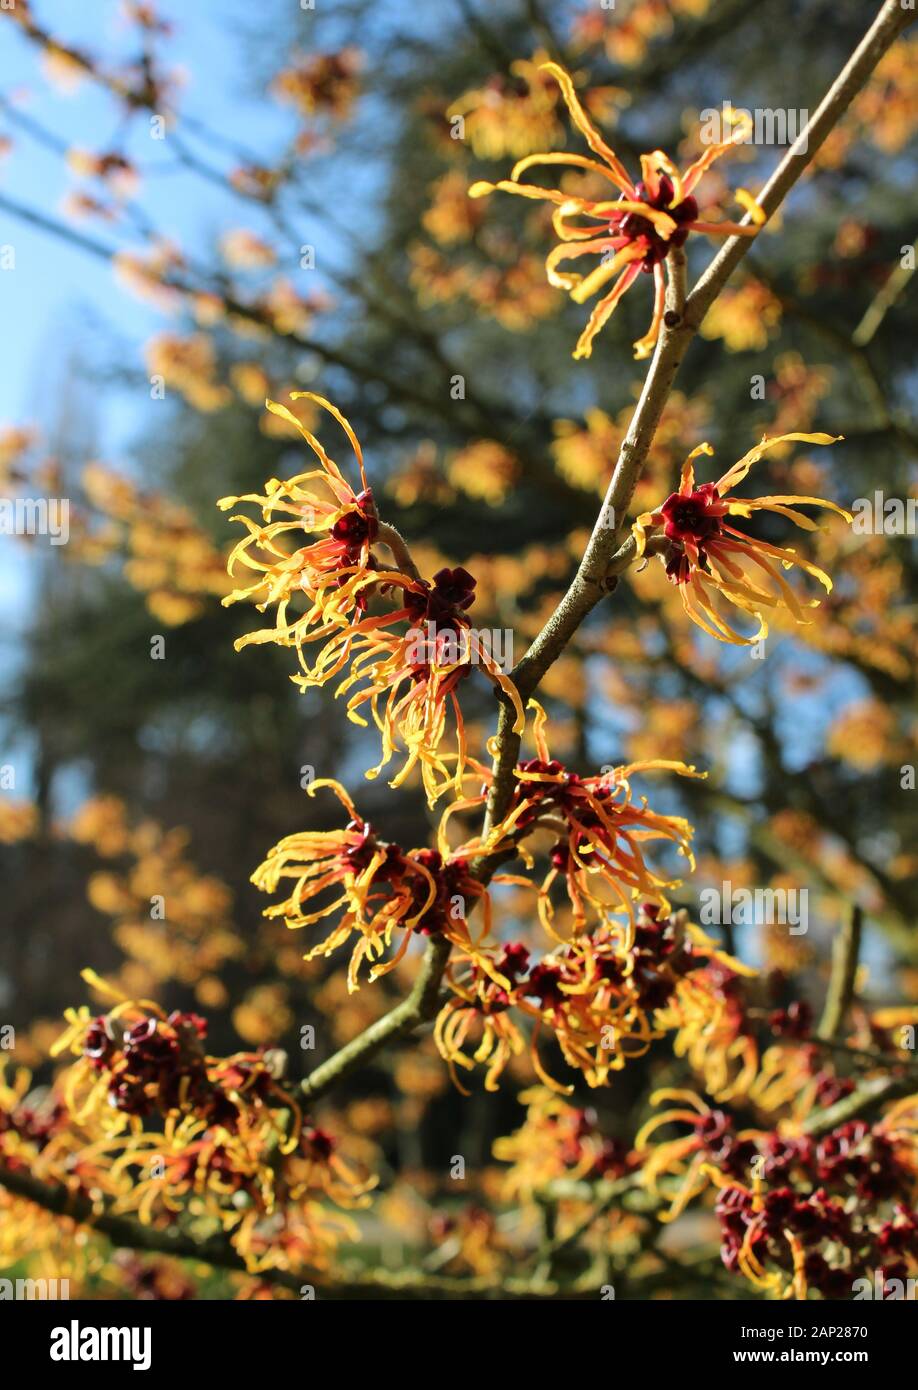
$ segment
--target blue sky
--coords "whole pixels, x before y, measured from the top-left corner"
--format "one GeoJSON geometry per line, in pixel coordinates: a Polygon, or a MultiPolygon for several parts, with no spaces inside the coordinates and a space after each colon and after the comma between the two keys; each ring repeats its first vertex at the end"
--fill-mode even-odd
{"type": "MultiPolygon", "coordinates": [[[[68,443],[130,474],[135,469],[134,446],[163,419],[151,405],[143,349],[153,333],[186,328],[182,315],[170,316],[137,298],[117,282],[109,263],[0,208],[0,246],[14,249],[15,267],[0,273],[0,312],[5,329],[0,347],[0,426],[35,426],[53,450],[68,443]],[[111,380],[112,368],[133,374],[133,380],[111,380]]],[[[63,203],[76,190],[99,195],[96,184],[76,177],[59,153],[21,128],[23,120],[47,132],[51,144],[99,153],[116,150],[129,158],[142,173],[135,205],[162,237],[175,242],[190,259],[214,267],[216,238],[228,229],[244,228],[273,238],[263,210],[182,166],[168,140],[151,139],[149,111],[140,111],[127,120],[121,102],[86,76],[69,91],[47,79],[40,52],[8,17],[0,16],[0,101],[14,111],[0,110],[0,134],[12,138],[14,148],[0,163],[0,195],[112,248],[140,251],[145,239],[125,224],[69,219],[63,203]]],[[[331,51],[355,38],[333,0],[311,12],[288,0],[159,0],[156,13],[172,26],[170,35],[156,39],[158,70],[180,75],[174,103],[179,115],[178,134],[189,150],[224,175],[240,163],[234,152],[270,165],[300,129],[300,118],[266,91],[293,49],[331,51]],[[216,145],[195,132],[198,122],[217,135],[216,145]]],[[[34,17],[63,43],[99,57],[108,70],[138,58],[137,29],[124,23],[120,0],[94,0],[87,6],[67,0],[34,0],[34,17]]],[[[15,537],[0,536],[0,692],[15,677],[23,634],[27,632],[43,538],[28,549],[15,537]]],[[[308,166],[309,192],[317,201],[323,193],[353,228],[352,207],[358,203],[364,220],[372,217],[373,194],[385,184],[385,165],[377,158],[349,160],[346,153],[313,156],[308,166]]],[[[308,291],[324,288],[322,270],[338,268],[352,253],[333,227],[321,229],[308,212],[285,210],[294,241],[292,264],[279,263],[280,274],[299,274],[296,244],[316,244],[318,269],[308,291]]],[[[357,42],[368,50],[393,51],[399,26],[409,21],[413,32],[443,23],[442,10],[407,18],[399,0],[384,0],[359,17],[357,42]]],[[[360,149],[389,114],[371,94],[360,104],[360,149]]],[[[23,749],[7,750],[0,760],[29,765],[23,749]]]]}
{"type": "MultiPolygon", "coordinates": [[[[106,263],[0,212],[0,243],[15,247],[16,269],[0,275],[0,306],[7,329],[0,352],[0,421],[13,422],[46,414],[48,374],[62,355],[54,347],[82,308],[116,327],[120,343],[138,354],[150,333],[164,326],[163,316],[119,290],[106,263]]],[[[160,11],[176,28],[161,50],[188,75],[180,109],[234,135],[254,150],[274,150],[292,126],[288,115],[249,88],[251,64],[239,30],[251,21],[251,8],[241,0],[195,0],[194,6],[165,0],[160,11]]],[[[69,95],[46,81],[36,49],[6,21],[0,52],[0,90],[26,114],[63,139],[96,150],[112,148],[123,128],[123,116],[113,98],[86,79],[69,95]]],[[[149,138],[149,117],[143,112],[133,119],[127,149],[150,174],[137,201],[154,212],[157,226],[184,247],[204,252],[226,220],[245,226],[252,216],[244,206],[175,165],[163,143],[149,138]]],[[[0,193],[60,219],[61,202],[79,183],[58,157],[3,121],[16,146],[0,170],[0,193]]],[[[105,54],[128,53],[117,0],[94,0],[88,7],[53,0],[40,8],[39,19],[67,40],[105,54]]],[[[124,443],[136,420],[136,410],[107,399],[100,446],[107,449],[124,443]]],[[[101,240],[112,240],[95,222],[72,224],[101,240]]]]}
{"type": "MultiPolygon", "coordinates": [[[[0,247],[13,247],[15,268],[0,272],[0,313],[5,328],[0,346],[0,425],[34,425],[47,437],[67,440],[69,413],[61,391],[70,372],[69,399],[76,393],[98,456],[130,472],[132,443],[142,435],[151,401],[142,374],[136,386],[99,382],[97,373],[115,363],[144,373],[143,346],[153,333],[182,325],[128,293],[115,280],[109,264],[0,210],[0,247]]],[[[124,113],[114,98],[87,77],[69,93],[46,79],[38,51],[7,17],[0,17],[0,95],[20,113],[66,144],[98,152],[118,147],[146,173],[137,200],[164,236],[174,240],[188,253],[212,260],[214,238],[229,227],[259,228],[257,210],[179,166],[165,143],[151,138],[149,113],[136,114],[125,131],[124,113]]],[[[269,161],[296,128],[295,116],[264,95],[264,80],[277,66],[299,21],[307,44],[310,20],[284,0],[262,0],[255,15],[246,0],[162,0],[158,11],[174,30],[157,48],[168,67],[180,69],[187,80],[176,103],[182,113],[201,121],[269,161]],[[285,43],[254,45],[253,29],[263,36],[284,34],[285,43]]],[[[70,191],[93,186],[77,179],[57,153],[41,146],[0,110],[0,132],[13,139],[13,150],[0,164],[0,194],[109,245],[140,249],[140,237],[111,232],[99,221],[69,221],[61,206],[70,191]]],[[[107,63],[136,56],[135,32],[125,27],[118,0],[94,0],[87,6],[64,0],[38,0],[35,16],[64,42],[104,56],[107,63]]],[[[0,688],[14,676],[40,554],[26,549],[16,537],[0,536],[0,688]]],[[[27,766],[22,750],[7,748],[1,760],[27,766]]],[[[222,152],[208,157],[225,170],[236,161],[222,152]]],[[[206,147],[187,138],[200,154],[206,147]]]]}

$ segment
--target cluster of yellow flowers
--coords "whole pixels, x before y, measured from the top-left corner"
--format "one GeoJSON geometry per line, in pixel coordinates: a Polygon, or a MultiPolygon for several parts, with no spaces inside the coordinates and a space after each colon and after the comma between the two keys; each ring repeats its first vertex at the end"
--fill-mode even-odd
{"type": "Polygon", "coordinates": [[[108,866],[95,870],[88,879],[87,895],[92,907],[112,920],[112,937],[127,959],[118,978],[125,989],[142,996],[155,991],[168,980],[193,988],[202,1007],[214,1007],[225,999],[219,976],[224,965],[242,954],[243,944],[232,923],[232,897],[226,885],[212,876],[200,874],[187,857],[188,834],[179,828],[165,829],[151,819],[132,820],[120,799],[106,795],[84,803],[67,828],[74,842],[91,846],[108,866]]]}
{"type": "Polygon", "coordinates": [[[651,44],[656,40],[670,35],[676,22],[681,19],[697,20],[703,18],[710,8],[711,0],[629,0],[619,7],[587,8],[577,15],[572,26],[572,38],[578,47],[586,49],[601,45],[610,61],[633,68],[643,61],[651,44]]]}
{"type": "MultiPolygon", "coordinates": [[[[374,1181],[360,1178],[340,1154],[334,1137],[307,1120],[283,1079],[284,1054],[260,1051],[215,1057],[206,1052],[207,1020],[196,1014],[163,1011],[151,1001],[132,1001],[87,970],[86,984],[109,1001],[107,1011],[94,1016],[86,1006],[67,1011],[68,1026],[52,1051],[75,1058],[60,1074],[51,1093],[31,1092],[29,1075],[21,1070],[6,1084],[0,1077],[0,1158],[7,1169],[28,1171],[39,1183],[56,1185],[69,1192],[78,1221],[97,1212],[135,1215],[143,1224],[162,1226],[187,1212],[202,1235],[224,1234],[252,1274],[267,1269],[323,1269],[341,1236],[354,1237],[344,1210],[365,1204],[374,1181]]],[[[35,1208],[27,1195],[5,1195],[5,1237],[0,1259],[9,1262],[34,1252],[27,1220],[35,1208]]],[[[56,1254],[66,1258],[66,1228],[56,1254]]],[[[85,1263],[74,1271],[85,1278],[85,1263]]]]}
{"type": "Polygon", "coordinates": [[[224,596],[228,588],[224,555],[186,509],[167,498],[138,489],[120,473],[93,462],[83,470],[83,486],[92,507],[107,520],[104,528],[77,537],[77,554],[95,564],[113,553],[124,553],[124,576],[132,586],[145,595],[147,607],[154,616],[169,626],[178,626],[203,614],[209,598],[224,596]]]}

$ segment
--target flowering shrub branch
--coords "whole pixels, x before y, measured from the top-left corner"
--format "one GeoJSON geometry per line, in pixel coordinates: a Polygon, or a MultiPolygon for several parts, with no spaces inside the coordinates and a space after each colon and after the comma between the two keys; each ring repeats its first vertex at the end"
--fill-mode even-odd
{"type": "MultiPolygon", "coordinates": [[[[307,788],[337,798],[339,826],[284,835],[251,876],[272,900],[264,915],[306,935],[306,962],[348,947],[348,992],[395,972],[423,936],[424,954],[408,994],[295,1084],[284,1055],[262,1047],[212,1055],[204,1017],[132,998],[85,971],[105,1010],[72,1009],[53,1054],[71,1056],[41,1112],[27,1104],[28,1077],[0,1078],[0,1188],[128,1247],[202,1260],[299,1293],[304,1271],[318,1271],[339,1296],[590,1296],[610,1257],[601,1232],[619,1227],[640,1252],[662,1260],[655,1232],[704,1194],[714,1201],[724,1266],[770,1297],[838,1296],[851,1277],[877,1267],[898,1277],[918,1261],[915,1067],[892,1052],[891,1031],[901,1020],[855,1009],[862,914],[856,908],[838,940],[823,1016],[814,1034],[808,1005],[764,1010],[758,977],[677,908],[681,880],[656,859],[667,851],[694,869],[691,824],[654,808],[631,785],[644,772],[704,777],[681,759],[644,756],[593,775],[572,770],[552,754],[539,689],[591,613],[628,572],[660,560],[690,622],[715,641],[742,646],[761,641],[776,610],[803,626],[816,603],[784,578],[794,569],[831,591],[831,577],[814,561],[758,538],[746,525],[757,512],[779,517],[809,534],[819,529],[801,505],[852,515],[824,498],[784,493],[747,499],[733,493],[767,452],[797,442],[830,446],[837,437],[795,430],[764,439],[714,481],[696,479],[696,461],[714,452],[702,442],[686,458],[677,489],[630,518],[680,366],[709,309],[910,18],[896,0],[887,1],[814,115],[756,198],[738,189],[742,223],[703,220],[694,189],[734,138],[713,145],[682,173],[660,149],[642,156],[636,181],[593,123],[568,72],[555,61],[512,65],[551,133],[558,93],[592,155],[526,151],[503,180],[472,183],[472,200],[500,191],[552,204],[556,244],[545,261],[549,284],[581,304],[604,289],[572,354],[585,359],[624,294],[645,271],[654,283],[651,325],[634,348],[650,365],[589,539],[569,587],[512,672],[502,670],[471,625],[477,580],[461,565],[426,575],[397,528],[380,516],[358,435],[338,407],[314,392],[290,392],[311,414],[268,399],[267,412],[300,435],[314,459],[307,470],[218,503],[244,531],[228,560],[234,587],[223,604],[250,603],[272,620],[237,640],[237,649],[272,644],[294,654],[299,690],[334,684],[352,722],[378,733],[382,754],[369,779],[397,760],[392,788],[417,773],[431,809],[444,799],[435,846],[407,847],[384,836],[341,784],[320,778],[307,788]],[[494,1149],[510,1166],[506,1188],[542,1221],[532,1277],[375,1274],[341,1278],[333,1257],[376,1185],[311,1118],[313,1106],[384,1049],[433,1022],[433,1041],[454,1082],[481,1066],[487,1091],[525,1054],[539,1083],[525,1094],[526,1121],[494,1149]],[[664,1037],[706,1094],[667,1085],[651,1099],[659,1108],[628,1144],[605,1139],[539,1050],[548,1036],[574,1079],[597,1089],[664,1037]],[[515,888],[533,908],[549,945],[495,939],[491,917],[497,888],[515,888]],[[476,758],[461,709],[466,680],[482,676],[500,708],[486,763],[476,758]],[[613,184],[615,201],[521,181],[531,170],[562,165],[613,184]],[[684,246],[692,234],[727,238],[691,289],[684,246]],[[600,1230],[588,1277],[563,1278],[564,1256],[600,1230]],[[316,431],[331,416],[354,457],[341,466],[316,431]],[[559,267],[586,254],[602,258],[586,276],[559,267]],[[863,1069],[852,1079],[826,1065],[826,1052],[863,1069]]],[[[284,74],[283,97],[312,110],[322,90],[336,119],[350,110],[359,66],[351,54],[284,74]]],[[[101,73],[78,51],[61,51],[133,105],[153,109],[160,95],[149,65],[130,81],[101,73]]],[[[447,1250],[474,1264],[497,1230],[473,1210],[447,1250]]],[[[224,297],[224,308],[241,319],[263,321],[263,308],[224,297]]],[[[22,3],[17,17],[35,43],[52,42],[22,3]]],[[[169,270],[159,287],[188,287],[169,270]]]]}
{"type": "MultiPolygon", "coordinates": [[[[565,596],[510,675],[521,700],[528,700],[590,612],[609,592],[620,575],[638,556],[638,541],[633,535],[622,541],[625,520],[655,432],[686,351],[706,313],[748,250],[750,239],[745,235],[731,235],[690,292],[686,289],[684,253],[676,246],[666,256],[670,274],[653,358],[595,526],[577,572],[565,596]]],[[[773,216],[889,47],[906,26],[909,18],[894,0],[887,1],[794,146],[787,153],[755,201],[766,221],[773,216]]],[[[321,1095],[388,1044],[428,1022],[436,1014],[440,983],[451,952],[448,941],[430,940],[417,980],[409,997],[325,1062],[302,1085],[307,1096],[321,1095]]],[[[484,846],[508,812],[514,792],[521,739],[516,712],[505,698],[501,705],[482,833],[484,846]]],[[[486,886],[496,868],[501,850],[481,850],[473,862],[472,873],[486,886]]],[[[653,547],[663,551],[663,541],[653,547]]]]}

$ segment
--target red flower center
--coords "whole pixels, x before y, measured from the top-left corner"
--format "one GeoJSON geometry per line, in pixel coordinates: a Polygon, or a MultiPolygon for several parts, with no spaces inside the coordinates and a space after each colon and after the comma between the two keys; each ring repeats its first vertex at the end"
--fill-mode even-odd
{"type": "Polygon", "coordinates": [[[665,521],[664,534],[671,540],[692,542],[699,546],[720,530],[720,518],[719,497],[713,484],[707,483],[689,494],[677,492],[670,495],[661,509],[665,521]]]}
{"type": "Polygon", "coordinates": [[[369,488],[356,497],[356,507],[342,515],[331,529],[332,536],[341,546],[343,563],[354,564],[358,561],[361,548],[366,541],[373,542],[378,534],[378,526],[372,492],[369,488]]]}
{"type": "Polygon", "coordinates": [[[674,187],[670,178],[664,174],[660,177],[658,193],[650,198],[645,184],[641,180],[635,187],[635,197],[629,201],[640,201],[649,208],[665,211],[678,225],[668,241],[661,236],[652,222],[636,213],[614,214],[610,220],[610,231],[614,234],[627,236],[630,242],[642,237],[648,244],[642,267],[645,272],[650,273],[656,264],[662,262],[671,246],[681,247],[688,237],[688,228],[685,224],[695,221],[698,215],[697,200],[690,195],[675,207],[668,206],[674,195],[674,187]]]}

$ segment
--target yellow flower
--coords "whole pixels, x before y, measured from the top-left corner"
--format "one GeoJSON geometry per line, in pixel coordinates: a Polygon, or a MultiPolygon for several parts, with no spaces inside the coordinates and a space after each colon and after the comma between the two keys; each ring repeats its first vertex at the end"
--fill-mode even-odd
{"type": "Polygon", "coordinates": [[[541,1036],[553,1037],[565,1061],[592,1088],[603,1086],[687,1014],[710,1017],[718,1012],[717,971],[748,970],[720,951],[700,929],[684,921],[684,914],[663,915],[649,903],[641,909],[635,927],[609,918],[592,931],[575,937],[534,963],[523,942],[506,943],[499,952],[482,945],[474,956],[459,951],[447,966],[446,984],[454,996],[442,1007],[433,1036],[459,1090],[456,1067],[472,1070],[476,1063],[487,1063],[485,1088],[494,1091],[508,1062],[527,1051],[536,1076],[554,1092],[570,1092],[546,1072],[537,1047],[541,1036]]]}
{"type": "Polygon", "coordinates": [[[301,54],[290,67],[283,69],[274,80],[272,90],[280,99],[293,105],[303,117],[326,115],[339,122],[349,118],[360,91],[359,74],[362,63],[361,53],[353,47],[346,47],[336,52],[301,54]]]}
{"type": "MultiPolygon", "coordinates": [[[[666,912],[670,906],[665,891],[679,886],[679,881],[655,872],[646,863],[643,846],[650,841],[669,842],[693,866],[691,847],[692,828],[684,818],[657,813],[631,792],[632,775],[657,769],[691,777],[704,776],[680,761],[649,760],[607,770],[595,777],[569,772],[558,760],[552,759],[545,736],[546,712],[534,699],[528,703],[535,713],[533,731],[537,757],[517,764],[515,783],[505,816],[482,842],[470,842],[474,849],[491,855],[514,847],[528,859],[528,852],[520,847],[521,838],[538,830],[550,831],[556,842],[550,852],[550,867],[538,892],[539,916],[549,934],[556,936],[551,890],[557,879],[563,884],[573,913],[575,930],[582,930],[589,920],[603,922],[612,914],[624,911],[633,927],[635,901],[644,898],[666,912]]],[[[444,849],[446,825],[454,812],[483,804],[485,794],[451,804],[441,822],[440,843],[444,849]]],[[[486,788],[491,783],[491,771],[476,763],[486,788]]]]}
{"type": "Polygon", "coordinates": [[[354,450],[363,490],[357,494],[306,424],[288,407],[268,399],[266,409],[305,439],[322,466],[284,481],[269,478],[264,493],[221,498],[217,505],[224,511],[242,502],[256,504],[262,511],[261,525],[242,513],[230,518],[245,525],[248,533],[232,550],[226,566],[233,577],[241,565],[256,576],[255,581],[226,595],[224,606],[245,599],[256,601],[259,610],[277,604],[276,628],[250,633],[236,643],[237,650],[252,643],[274,641],[282,645],[300,645],[309,630],[324,625],[327,607],[344,616],[359,602],[371,566],[370,547],[379,530],[372,493],[366,481],[362,451],[350,424],[330,402],[310,392],[291,392],[290,400],[313,402],[331,414],[342,426],[354,450]],[[322,539],[290,552],[278,543],[281,536],[297,538],[303,533],[320,532],[322,539]],[[313,606],[302,616],[287,624],[287,608],[291,599],[303,595],[313,606]],[[325,488],[327,497],[314,490],[316,486],[325,488]]]}
{"type": "Polygon", "coordinates": [[[796,550],[770,545],[735,528],[727,518],[746,517],[760,511],[777,513],[809,532],[820,528],[809,517],[795,509],[801,504],[818,506],[835,512],[851,522],[851,514],[831,501],[809,496],[771,496],[755,499],[726,498],[732,488],[744,480],[752,466],[768,451],[791,441],[828,445],[840,438],[822,434],[793,433],[764,439],[715,482],[695,486],[694,458],[714,451],[706,442],[693,450],[683,467],[679,491],[671,494],[659,509],[640,515],[633,528],[639,555],[644,553],[649,530],[660,528],[668,544],[662,555],[670,581],[679,586],[684,610],[695,624],[718,640],[735,645],[752,645],[767,636],[768,626],[763,610],[785,609],[797,623],[807,623],[802,608],[818,606],[818,600],[800,601],[780,572],[796,566],[814,577],[830,592],[833,583],[821,568],[797,555],[796,550]],[[720,597],[759,620],[759,629],[750,637],[740,635],[713,602],[720,597]]]}
{"type": "Polygon", "coordinates": [[[538,53],[530,60],[518,60],[511,64],[509,78],[495,76],[484,87],[466,92],[453,103],[447,113],[449,120],[461,116],[465,124],[465,136],[477,157],[493,159],[525,155],[560,136],[561,128],[556,116],[557,94],[542,74],[545,64],[539,60],[545,55],[538,53]]]}
{"type": "Polygon", "coordinates": [[[13,800],[3,795],[0,799],[0,844],[11,845],[21,841],[30,839],[37,831],[39,824],[39,813],[36,804],[23,800],[13,800]]]}
{"type": "Polygon", "coordinates": [[[167,385],[174,386],[198,411],[211,412],[223,408],[231,398],[228,389],[215,381],[216,359],[213,344],[208,337],[200,333],[183,337],[175,334],[163,333],[150,340],[146,350],[146,362],[152,376],[160,375],[167,385]]]}
{"type": "MultiPolygon", "coordinates": [[[[575,302],[582,304],[614,279],[613,288],[598,301],[572,355],[576,358],[590,357],[594,338],[609,319],[620,299],[643,271],[654,276],[655,300],[651,328],[634,346],[637,359],[650,356],[658,337],[664,309],[665,281],[663,269],[670,247],[681,247],[692,230],[715,236],[755,236],[757,225],[701,221],[693,192],[708,167],[743,136],[749,117],[733,116],[736,127],[725,140],[712,145],[682,174],[660,149],[641,156],[642,179],[634,184],[621,161],[594,126],[577,97],[570,74],[554,62],[542,66],[556,78],[573,121],[601,162],[578,154],[544,153],[527,155],[514,166],[510,179],[493,184],[481,181],[470,186],[470,197],[477,198],[498,190],[556,204],[552,222],[560,243],[549,254],[545,266],[550,284],[568,291],[575,302]],[[597,201],[518,181],[527,170],[540,164],[577,166],[604,178],[619,191],[617,199],[597,201]],[[559,263],[586,255],[598,255],[600,263],[586,276],[558,269],[559,263]],[[572,217],[588,218],[587,225],[570,223],[572,217]]],[[[764,223],[765,215],[748,193],[740,189],[735,196],[756,224],[764,223]]]]}
{"type": "Polygon", "coordinates": [[[738,287],[725,289],[718,297],[707,314],[700,331],[707,339],[722,338],[728,350],[734,352],[765,349],[772,333],[780,325],[782,313],[781,304],[764,284],[753,279],[738,287]]]}
{"type": "Polygon", "coordinates": [[[475,956],[465,917],[477,901],[482,901],[482,939],[490,931],[490,900],[486,890],[470,875],[465,850],[444,854],[428,849],[407,850],[380,838],[372,825],[361,817],[344,788],[336,781],[321,779],[309,784],[310,796],[323,786],[332,789],[350,819],[343,830],[309,831],[289,835],[276,844],[251,878],[258,888],[272,893],[289,884],[287,898],[264,909],[267,917],[282,917],[290,929],[314,925],[330,917],[338,917],[329,934],[305,954],[306,961],[330,953],[356,935],[348,972],[348,989],[357,990],[360,966],[365,959],[372,963],[370,982],[394,969],[405,956],[413,933],[443,936],[475,956]],[[404,933],[395,954],[382,963],[397,930],[404,933]]]}
{"type": "Polygon", "coordinates": [[[350,424],[332,404],[311,393],[300,393],[330,412],[343,427],[356,454],[363,490],[357,495],[309,429],[284,406],[268,401],[268,408],[295,426],[316,454],[322,466],[284,482],[272,478],[262,495],[223,498],[218,504],[223,510],[240,502],[256,503],[262,510],[262,525],[239,513],[231,519],[244,523],[249,533],[232,551],[228,563],[232,574],[240,563],[256,573],[255,582],[230,594],[223,603],[253,598],[260,609],[277,604],[276,626],[247,634],[235,646],[269,642],[295,648],[303,673],[292,678],[303,689],[342,677],[336,695],[360,687],[348,698],[348,717],[365,728],[365,707],[382,737],[382,761],[366,775],[373,778],[401,750],[406,758],[392,785],[399,785],[419,765],[430,804],[451,787],[459,789],[466,765],[466,743],[457,687],[477,667],[512,700],[517,716],[517,732],[523,728],[523,709],[517,692],[467,618],[477,581],[462,567],[439,569],[430,584],[419,577],[397,533],[380,526],[371,489],[367,486],[362,451],[350,424]],[[306,530],[324,532],[321,540],[290,553],[278,541],[306,530]],[[372,553],[375,542],[388,546],[400,568],[383,568],[372,553]],[[391,611],[372,615],[367,612],[371,596],[387,598],[399,594],[391,611]],[[328,488],[332,500],[324,500],[303,485],[315,482],[328,488]],[[303,649],[312,641],[323,644],[310,664],[303,649]],[[306,608],[288,619],[290,603],[304,599],[306,608]],[[449,738],[455,748],[440,750],[449,738]]]}
{"type": "Polygon", "coordinates": [[[516,457],[496,441],[483,439],[473,442],[455,454],[448,463],[447,470],[449,481],[470,497],[479,498],[493,505],[497,505],[503,501],[516,479],[519,471],[519,465],[516,457]]]}
{"type": "Polygon", "coordinates": [[[438,243],[445,246],[469,240],[482,220],[482,209],[471,206],[468,199],[465,179],[459,170],[450,170],[431,186],[432,198],[430,205],[422,216],[422,225],[438,243]]]}

